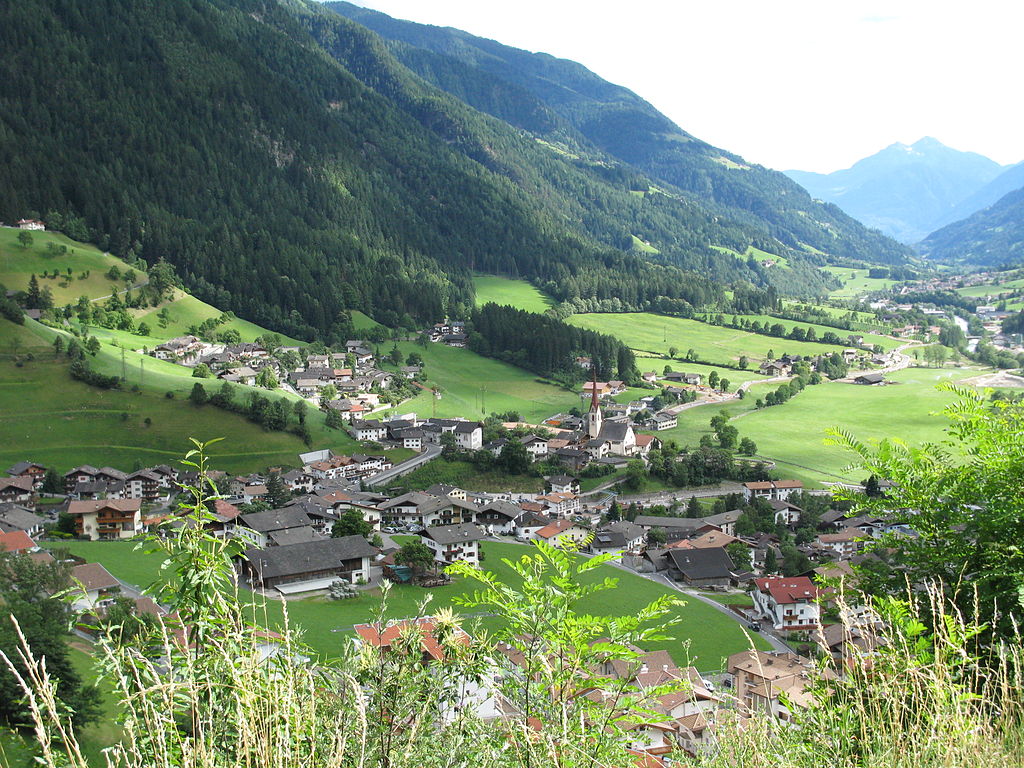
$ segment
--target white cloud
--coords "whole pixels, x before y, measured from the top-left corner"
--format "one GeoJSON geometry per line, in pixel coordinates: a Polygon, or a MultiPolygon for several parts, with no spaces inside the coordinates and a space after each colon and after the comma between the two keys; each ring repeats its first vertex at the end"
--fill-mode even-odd
{"type": "Polygon", "coordinates": [[[943,0],[805,0],[701,2],[694,0],[637,0],[633,2],[525,0],[504,4],[471,0],[366,0],[362,4],[401,18],[462,29],[512,45],[579,61],[606,79],[633,89],[695,136],[771,167],[827,171],[843,167],[895,141],[910,143],[928,134],[956,148],[981,152],[1004,164],[1024,158],[1020,127],[1024,113],[1019,97],[1019,30],[1024,28],[1024,4],[993,0],[954,3],[943,0]]]}

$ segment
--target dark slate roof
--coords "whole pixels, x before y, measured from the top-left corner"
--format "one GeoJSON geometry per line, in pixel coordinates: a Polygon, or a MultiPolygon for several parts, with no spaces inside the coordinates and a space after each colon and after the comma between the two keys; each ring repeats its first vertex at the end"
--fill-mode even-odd
{"type": "Polygon", "coordinates": [[[7,470],[8,474],[15,476],[23,473],[32,467],[39,467],[45,469],[45,466],[38,463],[26,461],[20,461],[7,470]]]}
{"type": "Polygon", "coordinates": [[[701,518],[704,522],[717,527],[737,522],[743,514],[742,510],[738,509],[711,515],[701,518]]]}
{"type": "Polygon", "coordinates": [[[263,578],[272,578],[296,575],[339,568],[348,560],[373,557],[377,551],[362,537],[356,535],[302,543],[289,544],[264,550],[260,549],[250,549],[245,552],[245,557],[263,578]]]}
{"type": "Polygon", "coordinates": [[[503,500],[496,500],[489,503],[479,511],[483,514],[488,513],[501,515],[511,520],[516,519],[522,512],[521,508],[509,501],[503,500]]]}
{"type": "Polygon", "coordinates": [[[629,424],[624,422],[604,422],[597,439],[610,442],[623,442],[631,428],[629,424]]]}
{"type": "Polygon", "coordinates": [[[557,475],[553,475],[548,478],[549,483],[553,485],[568,485],[576,482],[576,478],[562,474],[557,475]]]}
{"type": "Polygon", "coordinates": [[[668,549],[667,555],[672,565],[689,579],[728,578],[735,567],[725,549],[720,547],[697,549],[668,549]]]}
{"type": "Polygon", "coordinates": [[[309,516],[302,510],[292,507],[240,515],[239,520],[254,530],[265,533],[293,528],[309,527],[313,524],[309,516]]]}
{"type": "Polygon", "coordinates": [[[314,529],[307,527],[293,528],[277,531],[273,531],[268,534],[269,541],[279,546],[285,546],[300,543],[323,540],[325,537],[318,533],[314,529]]]}
{"type": "Polygon", "coordinates": [[[428,527],[419,534],[431,539],[437,543],[443,545],[482,540],[486,535],[480,527],[472,523],[465,523],[452,525],[428,527]]]}
{"type": "Polygon", "coordinates": [[[690,530],[695,530],[707,524],[703,519],[695,518],[689,518],[669,517],[646,515],[638,515],[633,522],[637,525],[646,528],[655,527],[690,530]]]}

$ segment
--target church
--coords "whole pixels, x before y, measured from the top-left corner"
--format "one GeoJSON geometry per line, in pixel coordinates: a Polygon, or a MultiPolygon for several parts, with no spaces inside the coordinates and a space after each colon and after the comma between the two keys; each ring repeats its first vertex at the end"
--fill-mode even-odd
{"type": "Polygon", "coordinates": [[[602,414],[596,387],[591,392],[591,405],[587,417],[587,432],[588,440],[584,448],[596,459],[606,455],[633,456],[638,453],[636,435],[631,424],[627,422],[613,422],[605,423],[602,414]]]}

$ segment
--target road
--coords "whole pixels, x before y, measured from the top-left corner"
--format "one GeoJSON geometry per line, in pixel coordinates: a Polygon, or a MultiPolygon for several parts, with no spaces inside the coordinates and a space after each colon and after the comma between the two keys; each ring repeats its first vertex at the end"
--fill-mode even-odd
{"type": "Polygon", "coordinates": [[[442,452],[442,446],[433,444],[426,444],[422,452],[396,465],[390,469],[366,479],[362,483],[364,487],[375,487],[383,485],[408,473],[440,456],[442,452]]]}

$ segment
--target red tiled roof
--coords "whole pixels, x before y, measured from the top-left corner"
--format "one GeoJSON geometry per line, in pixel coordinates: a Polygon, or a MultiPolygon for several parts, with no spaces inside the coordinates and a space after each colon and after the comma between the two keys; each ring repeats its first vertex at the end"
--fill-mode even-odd
{"type": "Polygon", "coordinates": [[[16,553],[35,548],[37,546],[33,539],[24,531],[18,530],[7,533],[0,534],[0,550],[3,550],[16,553]]]}
{"type": "Polygon", "coordinates": [[[817,597],[819,590],[808,577],[769,577],[754,580],[759,591],[769,593],[776,602],[780,604],[794,603],[799,600],[809,600],[817,597]]]}
{"type": "Polygon", "coordinates": [[[214,501],[214,513],[227,520],[235,519],[240,514],[240,510],[234,505],[222,499],[218,499],[214,501]]]}
{"type": "MultiPolygon", "coordinates": [[[[394,642],[398,640],[407,627],[414,625],[420,633],[423,650],[436,660],[444,660],[444,650],[434,634],[435,624],[431,616],[418,619],[412,620],[402,620],[389,625],[381,631],[379,623],[354,625],[353,629],[362,641],[373,647],[385,649],[389,649],[394,642]]],[[[468,645],[470,640],[469,636],[459,629],[458,641],[463,644],[468,645]]]]}

